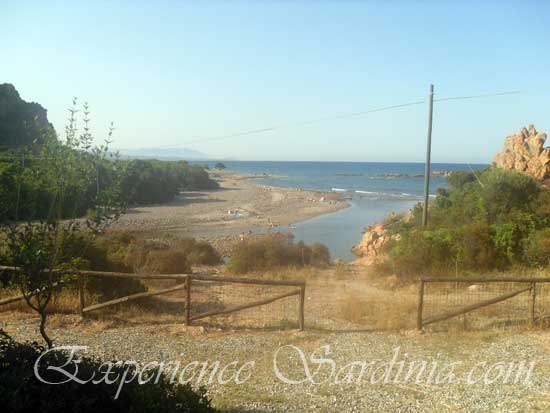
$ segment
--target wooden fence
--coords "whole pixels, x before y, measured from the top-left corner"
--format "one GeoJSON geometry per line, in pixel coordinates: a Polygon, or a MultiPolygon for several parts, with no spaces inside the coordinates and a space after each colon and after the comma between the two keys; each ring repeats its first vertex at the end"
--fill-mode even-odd
{"type": "Polygon", "coordinates": [[[525,299],[514,302],[514,314],[519,318],[524,318],[531,326],[541,319],[543,307],[547,308],[550,301],[550,295],[547,287],[550,287],[550,278],[430,278],[424,277],[420,279],[416,327],[421,331],[428,325],[445,321],[504,302],[509,302],[516,297],[525,299]],[[425,317],[426,303],[428,296],[430,300],[431,313],[429,317],[425,317]],[[544,301],[539,302],[537,298],[544,291],[544,301]],[[426,291],[429,286],[438,286],[430,292],[426,291]],[[537,303],[541,309],[539,318],[537,316],[537,303]]]}
{"type": "MultiPolygon", "coordinates": [[[[68,272],[76,275],[79,295],[79,312],[81,316],[85,317],[87,313],[128,302],[150,297],[167,294],[181,290],[185,290],[185,324],[190,325],[195,321],[209,317],[229,314],[256,307],[264,306],[289,297],[297,296],[299,301],[297,318],[300,330],[304,330],[305,295],[306,281],[287,280],[283,281],[245,278],[214,275],[210,273],[184,274],[136,274],[112,272],[88,271],[80,271],[76,273],[68,272]],[[193,305],[193,285],[198,283],[205,285],[236,285],[251,286],[292,287],[292,290],[256,301],[216,309],[195,314],[192,313],[193,305]],[[86,299],[86,282],[89,277],[118,278],[150,280],[175,280],[181,282],[175,286],[154,291],[138,293],[87,306],[86,299]]],[[[0,300],[0,306],[23,300],[24,295],[18,295],[0,300]]],[[[13,267],[0,266],[0,271],[16,271],[13,267]]]]}

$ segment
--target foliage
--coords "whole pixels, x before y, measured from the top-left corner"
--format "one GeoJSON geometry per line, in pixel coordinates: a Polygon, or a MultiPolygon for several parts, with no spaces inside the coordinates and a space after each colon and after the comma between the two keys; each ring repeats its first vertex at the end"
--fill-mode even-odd
{"type": "Polygon", "coordinates": [[[81,131],[78,126],[76,98],[70,110],[69,122],[65,130],[65,141],[58,140],[54,129],[47,119],[46,110],[38,104],[23,102],[12,85],[4,84],[0,86],[0,196],[3,201],[0,205],[0,221],[35,220],[46,220],[61,213],[61,218],[72,219],[89,214],[88,218],[94,220],[101,216],[100,206],[118,203],[120,208],[127,204],[146,204],[170,201],[182,190],[216,189],[218,185],[202,167],[182,161],[173,162],[150,160],[120,160],[117,154],[108,150],[113,129],[111,124],[105,144],[94,146],[91,131],[88,105],[84,104],[82,110],[81,131]]]}
{"type": "Polygon", "coordinates": [[[153,249],[146,251],[145,266],[148,272],[166,274],[185,274],[191,272],[191,266],[190,266],[186,255],[182,252],[165,247],[161,249],[153,249]]]}
{"type": "MultiPolygon", "coordinates": [[[[119,267],[118,271],[134,272],[149,271],[162,273],[164,268],[169,272],[183,273],[191,271],[189,265],[216,265],[221,263],[221,258],[218,252],[207,241],[199,241],[193,238],[166,237],[159,240],[151,240],[139,239],[128,233],[115,233],[108,236],[97,238],[95,244],[96,249],[103,251],[106,255],[106,262],[113,272],[119,267]],[[173,263],[168,265],[168,261],[173,263]]],[[[91,265],[97,267],[105,260],[99,255],[95,264],[91,265]]]]}
{"type": "Polygon", "coordinates": [[[123,162],[124,172],[122,180],[122,190],[125,200],[130,204],[145,204],[158,203],[170,201],[181,191],[186,190],[191,190],[214,189],[218,188],[218,184],[210,178],[208,174],[202,167],[195,165],[191,165],[185,161],[174,161],[174,162],[151,160],[132,160],[123,162]]]}
{"type": "Polygon", "coordinates": [[[184,253],[190,265],[216,265],[221,263],[221,255],[215,250],[211,244],[205,241],[199,241],[193,238],[186,237],[184,238],[179,238],[174,240],[170,243],[171,247],[184,253]]]}
{"type": "Polygon", "coordinates": [[[226,169],[226,168],[225,164],[221,162],[217,162],[214,167],[215,169],[222,170],[226,169]]]}
{"type": "Polygon", "coordinates": [[[82,133],[76,126],[76,99],[71,110],[64,143],[52,139],[37,147],[26,148],[21,154],[21,165],[14,181],[16,196],[10,199],[12,203],[3,209],[4,215],[0,216],[0,229],[7,242],[0,261],[16,267],[11,280],[22,293],[28,305],[40,315],[40,332],[49,348],[54,345],[46,332],[47,308],[55,287],[67,280],[67,274],[83,266],[81,255],[67,252],[69,246],[76,241],[83,232],[88,232],[91,238],[105,229],[124,210],[118,189],[117,161],[107,161],[110,156],[108,149],[112,128],[104,145],[94,146],[89,126],[89,110],[85,103],[82,133]],[[34,208],[42,208],[46,220],[39,222],[31,221],[36,211],[23,209],[34,203],[26,201],[24,195],[38,195],[34,208]],[[63,221],[64,217],[75,217],[85,206],[91,209],[84,229],[77,220],[63,221]],[[101,166],[109,165],[111,173],[107,184],[99,178],[101,166]],[[35,185],[37,190],[22,191],[22,189],[35,185]]]}
{"type": "MultiPolygon", "coordinates": [[[[143,380],[141,384],[135,379],[123,385],[119,395],[115,398],[116,393],[125,370],[128,369],[127,378],[133,377],[136,371],[134,367],[114,364],[108,377],[115,381],[109,385],[105,380],[95,383],[88,381],[82,384],[72,380],[62,384],[47,384],[39,380],[34,373],[35,362],[45,349],[35,343],[17,343],[0,330],[0,398],[3,402],[4,409],[13,413],[34,411],[45,413],[62,411],[88,413],[104,411],[142,413],[157,412],[206,413],[215,412],[203,388],[195,392],[189,384],[170,383],[168,377],[161,375],[159,381],[155,383],[159,368],[147,370],[147,376],[155,379],[143,380]]],[[[67,377],[47,366],[64,366],[71,360],[66,353],[56,350],[47,353],[38,364],[38,373],[43,379],[56,383],[66,381],[67,377]]],[[[78,365],[78,378],[85,380],[93,376],[103,376],[105,365],[98,359],[83,357],[78,365]]]]}
{"type": "Polygon", "coordinates": [[[550,228],[544,228],[532,233],[526,243],[525,253],[527,261],[532,265],[540,267],[548,267],[550,264],[550,228]]]}
{"type": "Polygon", "coordinates": [[[83,107],[82,132],[78,128],[76,114],[76,98],[71,109],[64,142],[54,139],[40,139],[45,143],[27,146],[17,151],[2,152],[2,168],[0,168],[0,192],[8,192],[12,194],[0,210],[0,222],[43,219],[50,220],[55,217],[66,218],[74,218],[83,216],[89,211],[95,211],[90,220],[98,224],[97,219],[109,217],[116,211],[120,212],[123,208],[123,198],[120,189],[121,164],[116,156],[109,151],[109,145],[113,129],[111,125],[106,142],[96,147],[93,143],[93,137],[90,132],[89,108],[85,103],[83,107]],[[111,211],[105,210],[108,205],[111,211]]]}
{"type": "MultiPolygon", "coordinates": [[[[109,235],[87,239],[85,234],[73,238],[64,251],[67,256],[79,257],[82,268],[102,271],[168,273],[182,274],[191,272],[191,265],[218,265],[221,261],[221,257],[211,245],[204,241],[198,241],[193,238],[169,238],[165,240],[154,241],[139,239],[130,233],[124,232],[115,232],[109,235]]],[[[106,300],[146,291],[146,289],[139,280],[101,277],[88,277],[87,288],[91,293],[99,296],[106,300]]]]}
{"type": "Polygon", "coordinates": [[[321,244],[306,245],[301,241],[295,244],[291,237],[285,236],[281,234],[270,234],[258,240],[243,243],[237,246],[232,253],[228,266],[229,271],[236,273],[247,273],[255,271],[262,271],[284,267],[324,266],[330,264],[330,257],[328,248],[321,244]]]}
{"type": "Polygon", "coordinates": [[[435,200],[430,206],[429,227],[423,228],[421,224],[422,209],[420,205],[414,208],[411,219],[392,228],[392,232],[401,233],[401,239],[390,243],[388,247],[390,263],[385,268],[400,275],[435,274],[463,271],[484,271],[492,269],[504,269],[513,265],[542,265],[547,262],[542,257],[545,251],[548,233],[541,230],[550,223],[549,192],[528,176],[518,172],[490,167],[483,171],[454,173],[447,178],[449,189],[439,189],[435,200]]]}

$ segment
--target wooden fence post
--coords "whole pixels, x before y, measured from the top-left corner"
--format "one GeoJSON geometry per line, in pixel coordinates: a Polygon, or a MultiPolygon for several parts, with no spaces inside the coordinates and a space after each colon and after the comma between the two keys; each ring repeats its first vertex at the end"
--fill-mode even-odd
{"type": "Polygon", "coordinates": [[[536,289],[536,282],[532,282],[534,283],[531,283],[530,306],[529,317],[529,322],[530,326],[534,326],[535,322],[535,317],[536,289]]]}
{"type": "Polygon", "coordinates": [[[80,274],[77,274],[78,279],[79,299],[79,313],[82,318],[84,318],[84,311],[83,311],[86,305],[85,298],[85,283],[86,279],[84,275],[80,274]]]}
{"type": "Polygon", "coordinates": [[[186,290],[185,288],[186,294],[186,306],[185,313],[186,311],[185,317],[186,315],[186,326],[190,326],[190,322],[191,322],[190,318],[191,314],[190,312],[191,302],[191,292],[192,280],[190,275],[186,279],[186,290]]]}
{"type": "Polygon", "coordinates": [[[423,310],[424,288],[424,283],[425,283],[423,279],[421,279],[420,282],[419,291],[418,302],[417,323],[417,329],[418,331],[422,331],[423,327],[423,310]]]}
{"type": "Polygon", "coordinates": [[[304,326],[305,296],[305,284],[300,287],[300,295],[299,316],[299,325],[300,331],[304,331],[305,326],[304,326]]]}

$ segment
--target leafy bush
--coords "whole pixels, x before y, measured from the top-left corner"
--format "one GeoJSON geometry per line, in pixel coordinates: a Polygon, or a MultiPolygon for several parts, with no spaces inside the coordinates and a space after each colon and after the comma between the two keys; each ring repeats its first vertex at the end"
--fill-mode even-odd
{"type": "Polygon", "coordinates": [[[255,271],[261,271],[292,266],[298,267],[311,266],[322,266],[330,264],[330,256],[328,248],[321,244],[307,245],[302,242],[294,243],[291,237],[280,234],[273,235],[268,235],[258,240],[238,245],[232,253],[228,266],[229,271],[236,273],[247,273],[255,271]]]}
{"type": "Polygon", "coordinates": [[[146,253],[146,263],[145,268],[148,272],[163,274],[183,274],[191,272],[191,268],[187,259],[187,256],[183,252],[167,248],[165,249],[155,249],[151,250],[146,253]]]}
{"type": "Polygon", "coordinates": [[[438,189],[436,198],[430,207],[430,217],[428,229],[421,226],[422,207],[418,206],[414,208],[411,219],[392,227],[391,232],[401,234],[401,240],[393,242],[388,246],[390,263],[384,267],[388,272],[393,271],[400,275],[453,272],[461,270],[482,271],[493,269],[504,269],[513,265],[533,264],[540,265],[546,247],[545,234],[538,232],[550,224],[550,193],[527,175],[518,172],[494,168],[489,168],[474,173],[464,172],[455,173],[447,178],[449,189],[438,189]]]}
{"type": "Polygon", "coordinates": [[[211,244],[205,241],[198,241],[193,238],[179,238],[172,243],[172,247],[184,253],[190,265],[216,265],[221,263],[221,259],[220,255],[211,244]]]}
{"type": "MultiPolygon", "coordinates": [[[[5,410],[13,413],[34,411],[43,413],[72,412],[88,413],[103,412],[121,412],[144,413],[155,412],[208,413],[216,411],[202,388],[195,392],[188,384],[171,384],[167,377],[161,375],[157,384],[152,380],[139,384],[137,379],[125,384],[115,400],[115,395],[125,369],[129,369],[126,377],[132,377],[135,371],[132,366],[114,365],[109,376],[110,379],[117,378],[113,384],[106,384],[104,380],[96,384],[90,381],[80,384],[72,380],[62,384],[46,384],[37,379],[34,372],[35,363],[38,357],[44,352],[44,348],[34,343],[17,343],[0,329],[0,398],[5,410]]],[[[47,369],[48,365],[53,366],[64,366],[69,359],[67,355],[60,351],[51,351],[43,357],[38,365],[40,377],[58,383],[68,379],[62,373],[47,369]]],[[[78,367],[78,378],[88,380],[94,373],[103,377],[105,367],[100,360],[82,357],[78,367]]],[[[147,373],[157,376],[158,370],[150,369],[147,373]]]]}
{"type": "Polygon", "coordinates": [[[429,231],[425,231],[414,229],[403,234],[402,238],[393,248],[390,253],[394,260],[394,269],[397,274],[407,276],[414,274],[431,267],[435,270],[440,270],[447,266],[451,259],[454,252],[452,247],[455,235],[451,230],[444,229],[429,231]]]}
{"type": "Polygon", "coordinates": [[[534,202],[537,198],[541,190],[539,184],[532,178],[522,173],[498,168],[491,168],[484,173],[481,178],[484,186],[479,188],[479,193],[484,203],[488,216],[489,222],[497,222],[516,210],[523,211],[532,211],[534,202]]]}
{"type": "Polygon", "coordinates": [[[126,201],[130,204],[146,204],[166,202],[172,200],[181,190],[190,190],[213,189],[218,188],[217,182],[213,181],[203,167],[196,165],[191,165],[185,161],[177,161],[171,162],[167,161],[147,160],[131,160],[123,162],[124,175],[122,179],[122,191],[126,201]]]}
{"type": "MultiPolygon", "coordinates": [[[[123,234],[111,238],[107,237],[101,237],[92,239],[86,234],[79,233],[63,240],[63,255],[67,257],[79,258],[80,269],[87,269],[99,271],[132,272],[132,268],[124,261],[125,253],[122,251],[126,242],[129,243],[133,238],[128,234],[123,234]]],[[[99,296],[103,300],[108,300],[147,291],[147,288],[137,279],[132,279],[109,277],[88,277],[86,287],[91,294],[99,296]]]]}
{"type": "Polygon", "coordinates": [[[534,266],[545,267],[550,265],[550,228],[545,228],[531,234],[527,242],[526,251],[525,251],[528,262],[534,266]]]}

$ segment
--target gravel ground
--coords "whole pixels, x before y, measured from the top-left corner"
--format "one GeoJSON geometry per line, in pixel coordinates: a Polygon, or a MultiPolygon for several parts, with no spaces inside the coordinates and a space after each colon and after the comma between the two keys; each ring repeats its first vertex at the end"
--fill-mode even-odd
{"type": "MultiPolygon", "coordinates": [[[[240,365],[253,359],[255,363],[250,379],[243,384],[212,384],[208,386],[210,394],[216,405],[227,411],[258,412],[459,412],[509,412],[550,411],[550,385],[548,356],[550,351],[550,333],[546,331],[529,331],[520,333],[514,330],[482,333],[465,333],[450,335],[442,333],[429,333],[422,335],[411,332],[393,333],[361,331],[352,332],[351,326],[325,318],[324,327],[301,332],[295,330],[279,331],[222,331],[199,327],[187,328],[179,324],[124,325],[106,329],[92,321],[80,322],[75,315],[56,315],[51,324],[50,331],[56,345],[89,345],[88,354],[94,354],[104,359],[135,360],[144,363],[154,361],[180,361],[183,366],[193,361],[220,361],[222,366],[236,360],[240,365]],[[394,383],[371,383],[371,374],[367,373],[359,383],[336,383],[334,377],[321,384],[286,384],[276,376],[273,360],[278,348],[288,345],[299,347],[308,358],[314,350],[318,356],[322,356],[321,347],[328,345],[332,351],[328,357],[334,361],[338,371],[352,361],[368,360],[391,361],[395,349],[399,347],[398,361],[425,360],[430,364],[437,361],[444,378],[447,364],[458,360],[464,363],[455,370],[456,378],[452,384],[436,384],[423,379],[416,385],[414,381],[394,383]],[[465,381],[468,372],[483,360],[490,365],[502,361],[507,363],[521,360],[536,361],[529,383],[503,384],[501,380],[491,384],[468,385],[465,381]]],[[[0,327],[19,340],[38,340],[37,320],[28,314],[3,313],[0,317],[0,327]]],[[[278,356],[278,365],[284,376],[296,380],[304,378],[304,365],[293,348],[283,347],[278,356]]],[[[330,369],[327,363],[316,378],[320,382],[329,376],[330,369]]],[[[310,362],[309,366],[312,371],[317,367],[310,362]]],[[[481,374],[481,370],[476,370],[475,378],[481,374]]],[[[358,379],[358,372],[352,378],[358,379]]]]}

